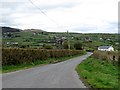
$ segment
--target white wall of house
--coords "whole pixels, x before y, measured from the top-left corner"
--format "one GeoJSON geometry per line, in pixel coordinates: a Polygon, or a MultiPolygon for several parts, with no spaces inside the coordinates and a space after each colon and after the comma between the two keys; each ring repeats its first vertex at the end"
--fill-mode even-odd
{"type": "Polygon", "coordinates": [[[108,48],[108,51],[114,51],[114,48],[112,46],[108,48]]]}
{"type": "Polygon", "coordinates": [[[114,51],[114,48],[112,46],[107,49],[102,49],[98,48],[98,50],[103,51],[114,51]]]}

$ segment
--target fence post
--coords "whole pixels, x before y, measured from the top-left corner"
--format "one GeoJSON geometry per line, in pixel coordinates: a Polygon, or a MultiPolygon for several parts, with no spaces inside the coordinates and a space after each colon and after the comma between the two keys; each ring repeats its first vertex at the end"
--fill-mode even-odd
{"type": "Polygon", "coordinates": [[[115,56],[113,54],[113,61],[115,61],[115,56]]]}
{"type": "Polygon", "coordinates": [[[113,65],[115,62],[115,56],[113,54],[113,65]]]}

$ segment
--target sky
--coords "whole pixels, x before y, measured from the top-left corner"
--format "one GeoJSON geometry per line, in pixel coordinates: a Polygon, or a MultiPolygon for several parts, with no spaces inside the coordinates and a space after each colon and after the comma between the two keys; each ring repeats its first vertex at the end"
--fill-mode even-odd
{"type": "Polygon", "coordinates": [[[120,0],[0,0],[0,26],[7,26],[15,28],[23,29],[41,29],[50,32],[65,32],[68,30],[69,32],[88,33],[118,33],[118,1],[120,0]]]}

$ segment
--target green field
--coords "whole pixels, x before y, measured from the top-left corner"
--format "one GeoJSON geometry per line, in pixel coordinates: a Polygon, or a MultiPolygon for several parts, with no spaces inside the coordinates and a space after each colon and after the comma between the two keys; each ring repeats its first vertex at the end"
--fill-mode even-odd
{"type": "Polygon", "coordinates": [[[119,87],[118,82],[119,75],[118,72],[118,67],[117,63],[116,65],[111,62],[107,62],[107,61],[100,60],[93,58],[89,57],[80,64],[78,65],[76,69],[79,75],[81,80],[83,80],[83,81],[88,87],[93,88],[113,88],[113,90],[118,90],[117,88],[119,87]]]}
{"type": "Polygon", "coordinates": [[[64,43],[68,41],[69,40],[71,48],[72,49],[74,49],[73,45],[77,42],[81,42],[84,48],[88,50],[90,49],[91,50],[95,50],[99,47],[97,46],[106,45],[113,45],[113,46],[117,51],[118,49],[118,44],[115,43],[118,43],[118,34],[104,34],[100,33],[102,34],[97,33],[91,34],[73,33],[69,32],[69,34],[66,32],[59,33],[57,32],[43,32],[45,33],[39,32],[23,31],[19,32],[13,32],[8,34],[10,35],[4,34],[3,35],[3,47],[10,47],[14,48],[12,47],[23,48],[43,48],[44,43],[45,44],[50,45],[54,48],[52,49],[64,49],[64,45],[62,44],[57,43],[57,41],[63,37],[67,38],[63,40],[62,43],[64,43]],[[15,42],[19,43],[15,45],[16,44],[10,44],[14,42],[15,42]]]}

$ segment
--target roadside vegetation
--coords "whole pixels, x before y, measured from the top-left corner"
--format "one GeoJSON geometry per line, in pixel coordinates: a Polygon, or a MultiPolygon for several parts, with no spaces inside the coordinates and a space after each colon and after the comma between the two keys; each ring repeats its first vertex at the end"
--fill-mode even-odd
{"type": "Polygon", "coordinates": [[[3,55],[2,62],[2,71],[3,73],[17,70],[27,68],[33,67],[34,66],[47,64],[51,63],[55,63],[63,61],[73,57],[78,56],[85,54],[85,51],[81,50],[56,50],[40,49],[17,49],[19,48],[15,49],[15,48],[10,49],[6,48],[8,49],[2,49],[2,57],[3,55]]]}
{"type": "Polygon", "coordinates": [[[120,57],[120,52],[118,51],[111,51],[113,52],[107,51],[101,51],[95,50],[97,51],[94,51],[92,56],[97,59],[98,59],[114,62],[112,63],[117,63],[120,57]]]}
{"type": "Polygon", "coordinates": [[[105,54],[105,53],[108,53],[108,52],[102,52],[101,53],[99,52],[99,55],[98,55],[98,51],[95,51],[93,55],[82,62],[81,64],[78,65],[77,67],[76,70],[78,72],[79,75],[81,80],[82,79],[84,83],[86,84],[86,86],[88,86],[89,88],[101,88],[102,89],[102,88],[105,88],[108,89],[108,88],[110,89],[111,88],[115,90],[118,90],[118,87],[120,89],[119,87],[119,80],[120,80],[119,75],[120,75],[120,73],[119,73],[119,66],[118,66],[118,62],[115,61],[112,61],[112,60],[108,60],[108,58],[104,58],[110,55],[110,51],[109,54],[105,54]],[[104,54],[104,56],[100,56],[100,54],[103,55],[104,54]],[[107,56],[105,56],[105,55],[107,55],[107,56]],[[97,55],[96,52],[97,52],[97,55]],[[96,57],[99,56],[99,57],[96,57]]]}

